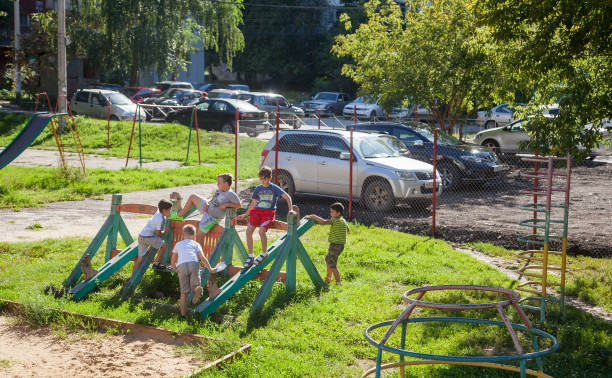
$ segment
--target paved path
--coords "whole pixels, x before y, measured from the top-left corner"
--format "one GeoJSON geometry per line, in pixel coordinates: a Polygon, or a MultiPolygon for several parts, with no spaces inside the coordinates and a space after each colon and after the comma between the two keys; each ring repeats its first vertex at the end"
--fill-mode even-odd
{"type": "MultiPolygon", "coordinates": [[[[3,231],[0,237],[0,242],[9,242],[43,240],[49,238],[61,238],[73,236],[92,238],[96,235],[110,212],[112,195],[105,195],[103,199],[98,200],[70,201],[51,203],[44,207],[36,209],[28,208],[18,212],[10,210],[0,210],[0,221],[3,231]],[[38,223],[42,228],[28,229],[26,228],[38,223]]],[[[216,184],[211,183],[147,191],[134,192],[123,194],[123,203],[134,203],[156,205],[161,198],[169,198],[170,192],[177,191],[186,199],[189,194],[195,193],[209,197],[216,188],[216,184]]],[[[133,237],[144,227],[149,216],[125,213],[122,216],[133,237]]],[[[197,212],[193,219],[199,219],[197,212]]]]}

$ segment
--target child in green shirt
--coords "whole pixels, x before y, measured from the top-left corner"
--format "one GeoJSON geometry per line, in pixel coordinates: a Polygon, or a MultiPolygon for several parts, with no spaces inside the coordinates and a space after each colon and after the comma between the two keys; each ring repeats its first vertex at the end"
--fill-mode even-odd
{"type": "Polygon", "coordinates": [[[328,253],[325,258],[327,269],[327,277],[324,281],[328,284],[333,283],[332,276],[335,280],[337,285],[341,285],[341,280],[339,271],[337,268],[337,261],[339,256],[342,252],[346,243],[346,236],[350,229],[346,221],[342,216],[344,210],[344,206],[341,203],[337,202],[330,205],[330,214],[331,218],[328,221],[313,214],[305,217],[305,218],[314,220],[321,224],[330,224],[331,226],[328,240],[330,244],[329,246],[328,253]]]}

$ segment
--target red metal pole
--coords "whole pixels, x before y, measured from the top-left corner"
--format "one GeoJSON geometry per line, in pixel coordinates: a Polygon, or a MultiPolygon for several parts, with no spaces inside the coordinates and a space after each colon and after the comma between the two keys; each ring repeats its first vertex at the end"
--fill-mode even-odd
{"type": "Polygon", "coordinates": [[[350,155],[349,159],[350,163],[349,168],[349,221],[352,221],[352,209],[353,193],[352,195],[353,183],[353,129],[351,126],[350,133],[350,155]]]}
{"type": "Polygon", "coordinates": [[[277,105],[276,127],[275,140],[275,158],[274,177],[274,181],[275,185],[278,185],[278,173],[277,175],[278,169],[278,149],[279,135],[280,127],[279,114],[280,108],[279,110],[279,105],[277,105]]]}
{"type": "Polygon", "coordinates": [[[127,155],[125,168],[126,167],[127,169],[128,165],[129,159],[132,141],[135,128],[136,116],[138,112],[137,111],[134,115],[133,122],[132,130],[131,133],[130,138],[127,155]]]}
{"type": "MultiPolygon", "coordinates": [[[[107,124],[107,149],[110,149],[110,97],[107,97],[107,119],[108,117],[107,124]]],[[[137,107],[137,113],[138,111],[138,105],[137,107]]]]}
{"type": "Polygon", "coordinates": [[[357,123],[356,109],[356,105],[354,105],[354,117],[353,119],[354,123],[357,123]]]}
{"type": "Polygon", "coordinates": [[[321,123],[321,119],[320,110],[318,110],[318,129],[320,129],[321,123]]]}
{"type": "Polygon", "coordinates": [[[237,194],[238,190],[238,155],[239,133],[239,110],[240,109],[236,108],[235,115],[235,171],[234,190],[237,194]]]}
{"type": "Polygon", "coordinates": [[[196,133],[198,152],[198,160],[200,166],[201,164],[201,157],[200,148],[199,129],[197,119],[197,110],[195,105],[194,104],[193,108],[195,123],[196,133]]]}
{"type": "Polygon", "coordinates": [[[432,237],[435,237],[436,225],[436,210],[437,188],[437,182],[436,178],[437,166],[437,130],[435,127],[434,130],[433,155],[433,183],[432,214],[432,237]]]}

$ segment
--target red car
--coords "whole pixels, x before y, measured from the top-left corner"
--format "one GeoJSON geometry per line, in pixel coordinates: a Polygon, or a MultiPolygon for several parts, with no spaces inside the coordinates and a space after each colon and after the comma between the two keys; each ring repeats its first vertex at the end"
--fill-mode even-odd
{"type": "Polygon", "coordinates": [[[124,87],[119,91],[126,96],[134,103],[139,103],[143,102],[146,98],[155,97],[161,94],[161,90],[153,88],[143,87],[124,87]]]}

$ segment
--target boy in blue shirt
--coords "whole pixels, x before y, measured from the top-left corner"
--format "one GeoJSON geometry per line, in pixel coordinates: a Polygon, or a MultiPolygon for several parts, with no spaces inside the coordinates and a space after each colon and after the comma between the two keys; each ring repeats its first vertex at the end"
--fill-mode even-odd
{"type": "Polygon", "coordinates": [[[246,233],[248,252],[248,257],[244,264],[244,268],[247,269],[254,265],[259,265],[268,257],[267,246],[267,237],[266,233],[268,229],[273,223],[275,219],[276,203],[279,197],[284,198],[287,202],[289,214],[294,214],[291,197],[278,186],[270,182],[272,174],[271,168],[267,167],[262,167],[259,172],[260,185],[256,187],[252,195],[252,201],[246,213],[237,218],[244,218],[250,215],[249,224],[246,233]],[[262,248],[262,253],[254,260],[253,244],[253,233],[258,226],[262,248]]]}

